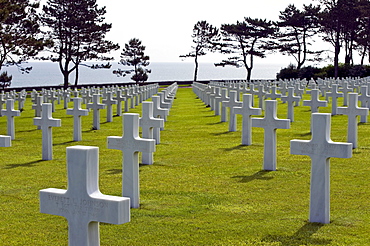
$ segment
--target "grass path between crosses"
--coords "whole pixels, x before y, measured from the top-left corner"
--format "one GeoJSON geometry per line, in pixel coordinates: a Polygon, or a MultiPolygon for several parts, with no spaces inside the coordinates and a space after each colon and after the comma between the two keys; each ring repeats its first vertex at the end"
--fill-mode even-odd
{"type": "MultiPolygon", "coordinates": [[[[277,130],[277,151],[278,157],[277,172],[262,171],[263,151],[263,129],[253,128],[253,145],[241,146],[241,118],[238,116],[238,132],[228,132],[228,123],[220,123],[220,117],[204,105],[189,88],[180,87],[161,136],[161,144],[156,146],[153,165],[140,165],[141,205],[139,209],[131,209],[131,222],[120,225],[100,224],[100,235],[101,245],[368,245],[370,241],[370,192],[369,188],[370,176],[370,124],[359,124],[359,148],[355,149],[351,159],[331,158],[331,224],[308,223],[310,170],[311,162],[308,156],[289,155],[289,147],[291,139],[310,139],[310,107],[295,107],[295,121],[288,130],[282,129],[277,130]]],[[[0,245],[68,245],[67,221],[62,217],[39,213],[38,191],[47,188],[67,189],[66,164],[66,147],[77,145],[98,146],[100,150],[99,183],[102,194],[121,196],[122,156],[120,151],[107,149],[107,136],[122,136],[122,117],[114,117],[113,122],[105,123],[106,110],[101,111],[101,130],[92,130],[92,113],[82,119],[82,142],[73,142],[73,125],[72,116],[67,115],[62,105],[57,105],[52,118],[62,119],[62,127],[53,127],[54,159],[50,161],[41,161],[41,132],[33,124],[34,113],[29,97],[21,117],[16,117],[16,137],[11,148],[0,148],[0,245]]],[[[332,116],[331,137],[333,141],[346,141],[347,116],[332,116]]],[[[287,105],[278,100],[278,118],[286,119],[287,105]]],[[[6,117],[1,117],[0,122],[0,134],[6,134],[6,117]]],[[[129,113],[142,113],[139,105],[129,113]]],[[[326,108],[321,108],[319,112],[330,112],[331,104],[326,108]]],[[[342,105],[342,98],[337,105],[342,105]]]]}

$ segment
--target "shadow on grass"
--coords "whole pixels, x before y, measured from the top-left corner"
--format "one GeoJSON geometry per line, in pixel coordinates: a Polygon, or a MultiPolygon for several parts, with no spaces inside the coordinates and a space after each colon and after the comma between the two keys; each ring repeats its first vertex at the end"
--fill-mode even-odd
{"type": "Polygon", "coordinates": [[[328,239],[312,238],[312,234],[313,235],[325,224],[317,223],[312,223],[308,222],[303,226],[295,233],[291,236],[269,235],[261,240],[263,241],[261,242],[278,243],[280,244],[278,245],[288,246],[311,245],[326,245],[330,244],[332,240],[328,239]]]}
{"type": "Polygon", "coordinates": [[[228,131],[224,131],[226,132],[213,133],[209,133],[214,136],[219,136],[231,133],[233,132],[228,131]]]}
{"type": "Polygon", "coordinates": [[[58,144],[53,144],[53,146],[65,145],[76,142],[77,141],[66,141],[68,142],[56,143],[58,144]]]}
{"type": "Polygon", "coordinates": [[[205,125],[217,125],[225,123],[226,122],[217,122],[213,123],[208,123],[205,125]]]}
{"type": "Polygon", "coordinates": [[[302,137],[311,136],[311,132],[305,132],[307,133],[302,133],[294,134],[297,136],[302,137]]]}
{"type": "Polygon", "coordinates": [[[36,164],[45,161],[43,160],[36,160],[38,161],[34,161],[21,164],[9,164],[6,166],[2,168],[4,169],[12,169],[20,167],[34,167],[35,165],[36,164]]]}
{"type": "Polygon", "coordinates": [[[122,168],[118,169],[113,169],[107,170],[107,173],[110,175],[121,174],[122,172],[122,168]]]}
{"type": "Polygon", "coordinates": [[[239,145],[234,147],[228,148],[224,148],[220,150],[228,151],[232,151],[236,150],[245,149],[249,146],[247,145],[239,145]]]}
{"type": "Polygon", "coordinates": [[[242,183],[247,183],[256,180],[270,180],[274,178],[272,177],[264,177],[264,175],[265,175],[271,172],[272,171],[262,170],[254,174],[249,176],[234,176],[231,178],[237,178],[242,180],[238,181],[242,183]]]}
{"type": "Polygon", "coordinates": [[[17,131],[17,133],[27,132],[31,132],[39,130],[35,128],[36,129],[27,130],[21,131],[17,131]]]}

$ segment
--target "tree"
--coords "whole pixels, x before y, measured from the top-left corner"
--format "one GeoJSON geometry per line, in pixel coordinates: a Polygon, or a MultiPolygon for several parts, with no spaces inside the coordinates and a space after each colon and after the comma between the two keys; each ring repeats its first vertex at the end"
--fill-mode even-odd
{"type": "Polygon", "coordinates": [[[130,78],[137,83],[147,81],[148,77],[147,73],[151,73],[151,70],[142,68],[149,65],[149,57],[144,54],[146,47],[142,45],[142,43],[138,38],[133,38],[126,44],[122,52],[120,57],[121,59],[119,63],[124,66],[133,66],[135,69],[128,69],[124,70],[118,69],[112,72],[118,76],[125,76],[134,72],[134,75],[130,78]]]}
{"type": "Polygon", "coordinates": [[[235,24],[222,24],[221,29],[223,39],[219,45],[220,53],[229,54],[236,54],[236,56],[229,57],[228,60],[224,60],[220,63],[214,65],[221,66],[229,65],[238,67],[243,66],[247,69],[247,80],[250,81],[254,62],[254,57],[259,57],[264,58],[269,48],[269,38],[275,34],[276,30],[271,21],[259,19],[245,18],[244,22],[238,22],[235,24]]]}
{"type": "MultiPolygon", "coordinates": [[[[3,66],[13,65],[17,65],[19,69],[22,73],[28,73],[31,71],[31,67],[23,68],[20,64],[28,59],[37,55],[39,51],[41,51],[47,43],[40,35],[39,18],[35,10],[40,6],[35,3],[31,3],[27,0],[16,0],[12,1],[6,0],[0,0],[0,43],[1,41],[0,50],[0,71],[3,66]]],[[[12,76],[8,76],[7,72],[2,72],[0,75],[0,88],[4,88],[11,85],[12,76]]]]}
{"type": "Polygon", "coordinates": [[[307,48],[311,45],[310,40],[318,33],[319,23],[319,17],[320,7],[315,7],[311,4],[307,6],[303,4],[303,11],[301,11],[294,6],[294,4],[290,4],[285,10],[280,12],[279,20],[280,20],[277,24],[279,28],[279,33],[277,34],[278,40],[276,47],[282,54],[286,54],[294,57],[297,63],[297,68],[298,70],[303,66],[306,61],[315,59],[309,59],[308,56],[309,54],[319,56],[323,51],[312,51],[307,48]]]}
{"type": "Polygon", "coordinates": [[[80,64],[91,68],[102,68],[111,67],[108,65],[92,65],[84,64],[81,62],[93,59],[104,60],[113,60],[113,58],[102,55],[116,49],[119,49],[119,45],[105,39],[106,32],[109,32],[112,26],[111,24],[104,23],[104,16],[106,13],[106,7],[99,8],[96,3],[96,0],[48,0],[46,5],[43,8],[44,14],[42,19],[45,26],[51,30],[48,33],[54,41],[54,46],[50,51],[56,55],[55,57],[52,55],[46,58],[59,63],[59,67],[63,76],[65,89],[69,84],[69,76],[74,70],[76,75],[75,80],[75,87],[78,83],[79,69],[80,64]]]}
{"type": "Polygon", "coordinates": [[[199,56],[203,56],[207,54],[206,51],[209,50],[214,50],[215,46],[214,47],[214,42],[218,41],[219,36],[219,32],[217,28],[211,25],[205,21],[198,21],[194,26],[192,36],[194,45],[196,46],[192,46],[193,50],[189,53],[185,55],[181,55],[180,57],[194,57],[195,66],[194,77],[194,81],[197,81],[198,68],[199,66],[198,62],[198,58],[199,56]]]}
{"type": "Polygon", "coordinates": [[[359,26],[360,26],[358,17],[360,13],[359,14],[358,8],[361,4],[361,0],[319,0],[325,7],[325,8],[321,15],[321,30],[325,35],[324,40],[330,43],[334,46],[334,60],[335,78],[339,77],[338,76],[339,62],[339,56],[343,43],[345,44],[345,63],[349,64],[353,62],[353,55],[354,43],[359,32],[359,26]]]}

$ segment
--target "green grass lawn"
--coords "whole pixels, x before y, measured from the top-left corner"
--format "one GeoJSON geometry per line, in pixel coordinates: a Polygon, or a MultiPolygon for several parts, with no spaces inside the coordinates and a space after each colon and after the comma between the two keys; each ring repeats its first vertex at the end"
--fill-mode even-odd
{"type": "MultiPolygon", "coordinates": [[[[274,172],[262,171],[263,151],[263,129],[253,127],[253,146],[241,146],[241,117],[238,118],[238,132],[228,132],[228,123],[220,123],[220,117],[204,105],[189,88],[180,88],[161,136],[161,144],[157,146],[154,155],[154,165],[140,165],[141,205],[139,209],[131,209],[131,222],[120,225],[100,224],[100,245],[370,245],[370,192],[369,188],[370,176],[369,158],[370,148],[370,124],[359,124],[359,148],[355,149],[351,159],[331,158],[331,224],[308,223],[310,170],[311,162],[308,156],[290,155],[289,147],[291,139],[310,139],[310,107],[295,107],[295,120],[289,129],[277,130],[278,170],[274,172]]],[[[0,245],[68,245],[68,223],[64,217],[39,213],[39,190],[47,188],[67,189],[66,164],[66,147],[77,145],[98,146],[100,154],[99,177],[100,190],[103,194],[121,196],[122,151],[107,149],[107,136],[122,136],[122,117],[115,117],[113,122],[105,123],[106,110],[101,111],[101,130],[92,130],[92,114],[82,118],[83,142],[73,142],[73,125],[72,116],[67,115],[62,105],[57,105],[53,117],[62,120],[62,127],[53,127],[54,159],[50,161],[41,161],[41,132],[33,124],[34,113],[29,99],[20,117],[16,117],[16,138],[12,143],[12,148],[0,148],[0,245]]],[[[347,116],[332,116],[331,137],[333,141],[346,141],[347,116]]],[[[287,118],[287,106],[278,101],[278,118],[287,118]]],[[[6,117],[1,117],[0,122],[0,134],[6,135],[6,117]]],[[[141,113],[141,106],[130,109],[130,113],[141,113]]],[[[321,108],[319,112],[331,112],[330,103],[327,108],[321,108]]],[[[337,105],[342,105],[341,99],[337,105]]]]}

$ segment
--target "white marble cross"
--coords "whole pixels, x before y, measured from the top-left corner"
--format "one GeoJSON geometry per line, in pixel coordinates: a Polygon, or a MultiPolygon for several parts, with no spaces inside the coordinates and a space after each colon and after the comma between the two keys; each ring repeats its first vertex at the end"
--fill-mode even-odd
{"type": "Polygon", "coordinates": [[[240,107],[234,107],[234,113],[237,114],[241,114],[242,116],[242,145],[251,145],[252,143],[252,133],[251,129],[252,123],[251,116],[254,115],[261,115],[262,111],[260,108],[254,108],[252,107],[253,95],[249,94],[243,94],[243,99],[242,106],[240,107]]]}
{"type": "Polygon", "coordinates": [[[338,92],[338,86],[337,84],[333,84],[331,90],[332,91],[325,94],[330,95],[328,96],[332,97],[332,113],[330,114],[335,115],[337,114],[337,100],[339,97],[343,97],[343,93],[338,92]]]}
{"type": "Polygon", "coordinates": [[[41,117],[38,117],[34,118],[34,125],[40,126],[40,127],[42,131],[42,160],[52,160],[53,156],[52,145],[53,147],[52,140],[52,127],[60,127],[61,125],[61,120],[59,119],[53,119],[52,116],[52,105],[49,103],[45,103],[43,104],[42,105],[42,112],[41,117]]]}
{"type": "Polygon", "coordinates": [[[1,112],[2,112],[2,116],[6,116],[7,118],[7,135],[11,137],[11,141],[15,139],[15,126],[14,117],[16,116],[20,116],[20,111],[18,110],[14,110],[14,99],[7,99],[6,102],[6,109],[2,109],[1,112]]]}
{"type": "Polygon", "coordinates": [[[223,102],[223,105],[225,108],[229,108],[229,131],[231,132],[235,132],[237,127],[237,118],[235,113],[234,112],[234,107],[238,107],[242,106],[242,102],[237,101],[237,91],[230,91],[229,94],[229,100],[223,102]]]}
{"type": "Polygon", "coordinates": [[[349,92],[353,92],[353,89],[349,87],[348,86],[348,82],[346,81],[344,82],[343,83],[342,88],[341,92],[342,91],[344,96],[342,97],[344,97],[343,100],[344,98],[343,102],[343,106],[347,106],[348,104],[348,94],[349,92]]]}
{"type": "Polygon", "coordinates": [[[327,101],[323,101],[319,100],[319,90],[317,89],[312,89],[311,92],[311,100],[304,100],[303,102],[303,106],[310,106],[311,108],[311,113],[315,113],[318,112],[318,108],[321,107],[326,107],[327,105],[327,101]]]}
{"type": "Polygon", "coordinates": [[[258,95],[259,103],[259,109],[260,107],[263,111],[265,109],[265,105],[264,104],[266,92],[265,93],[264,87],[261,83],[258,88],[258,92],[256,94],[258,95]]]}
{"type": "Polygon", "coordinates": [[[139,165],[138,152],[155,152],[155,140],[151,139],[144,139],[139,137],[139,114],[127,113],[123,115],[123,137],[108,137],[108,149],[115,149],[123,151],[123,166],[122,189],[122,196],[126,197],[130,197],[131,205],[132,208],[138,208],[140,200],[139,181],[139,165]]]}
{"type": "Polygon", "coordinates": [[[290,119],[277,119],[277,100],[265,100],[265,107],[266,108],[264,118],[252,118],[252,127],[259,127],[264,128],[264,153],[263,166],[263,170],[267,170],[274,171],[276,170],[277,158],[276,151],[277,153],[277,144],[276,129],[290,129],[290,119]]]}
{"type": "Polygon", "coordinates": [[[116,95],[114,98],[116,101],[117,99],[117,114],[118,116],[122,116],[122,102],[126,101],[127,99],[122,94],[122,90],[117,90],[116,95]]]}
{"type": "Polygon", "coordinates": [[[301,99],[301,97],[299,96],[295,96],[294,93],[294,87],[288,87],[288,95],[286,96],[282,96],[281,99],[284,102],[288,102],[287,109],[288,107],[288,114],[287,112],[288,117],[287,117],[292,123],[294,120],[294,103],[295,101],[297,106],[301,99]]]}
{"type": "Polygon", "coordinates": [[[114,224],[122,224],[130,221],[130,199],[125,197],[121,197],[106,195],[102,194],[99,189],[99,148],[86,146],[75,146],[71,147],[67,147],[67,158],[68,186],[67,190],[51,188],[45,189],[39,191],[40,199],[40,213],[56,215],[65,217],[68,221],[69,246],[96,246],[100,245],[99,222],[114,224]]]}
{"type": "MultiPolygon", "coordinates": [[[[154,118],[153,115],[153,102],[143,102],[142,105],[142,116],[139,120],[139,125],[142,129],[142,137],[146,139],[155,139],[156,143],[161,141],[160,140],[160,129],[164,127],[164,120],[159,118],[154,118]],[[156,134],[153,133],[156,132],[156,134]]],[[[153,152],[142,152],[142,164],[149,164],[149,165],[153,164],[153,152]]]]}
{"type": "Polygon", "coordinates": [[[277,93],[277,88],[276,86],[272,86],[271,88],[271,92],[266,94],[266,98],[270,98],[272,100],[276,100],[277,98],[281,98],[282,96],[282,94],[277,93]]]}
{"type": "Polygon", "coordinates": [[[99,130],[100,128],[100,111],[101,109],[105,109],[105,104],[101,104],[100,101],[101,94],[94,94],[93,97],[92,103],[88,103],[87,106],[88,109],[92,109],[93,111],[93,127],[95,130],[99,130]]]}
{"type": "Polygon", "coordinates": [[[87,109],[83,109],[81,108],[82,98],[74,97],[76,98],[72,98],[73,104],[74,104],[74,108],[72,109],[67,109],[67,115],[73,115],[74,121],[73,140],[74,141],[81,141],[82,139],[81,119],[81,116],[87,116],[89,112],[87,109]]]}
{"type": "Polygon", "coordinates": [[[325,223],[324,224],[330,223],[330,157],[343,158],[352,158],[352,143],[347,143],[333,142],[330,138],[330,127],[331,115],[327,113],[312,113],[312,136],[311,140],[290,140],[290,153],[296,155],[307,155],[311,157],[311,172],[310,195],[310,207],[309,222],[325,223]]]}
{"type": "Polygon", "coordinates": [[[358,131],[358,127],[357,116],[359,115],[363,115],[367,116],[369,112],[369,108],[364,108],[358,107],[358,94],[356,93],[348,93],[349,99],[348,107],[338,107],[337,112],[339,114],[347,115],[348,117],[347,143],[352,143],[353,147],[353,148],[357,148],[358,131]]]}
{"type": "Polygon", "coordinates": [[[106,109],[107,116],[106,114],[107,122],[112,122],[113,120],[113,116],[112,105],[117,104],[117,100],[114,100],[113,97],[113,93],[111,92],[107,92],[106,95],[106,99],[102,99],[104,100],[102,102],[106,105],[107,111],[106,109]]]}
{"type": "Polygon", "coordinates": [[[158,96],[152,96],[153,106],[153,116],[156,118],[160,117],[160,118],[164,119],[165,123],[167,121],[167,117],[169,113],[169,110],[160,107],[160,97],[158,96]]]}
{"type": "MultiPolygon", "coordinates": [[[[367,108],[369,107],[370,95],[368,93],[368,87],[366,86],[361,86],[360,90],[361,94],[358,97],[358,99],[361,103],[361,107],[367,108]]],[[[367,121],[367,116],[363,115],[361,115],[360,120],[361,123],[366,123],[367,121]]]]}
{"type": "Polygon", "coordinates": [[[227,92],[228,92],[226,88],[223,88],[221,91],[221,122],[226,122],[227,120],[227,110],[224,104],[224,103],[229,101],[229,96],[228,98],[227,92]]]}

